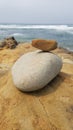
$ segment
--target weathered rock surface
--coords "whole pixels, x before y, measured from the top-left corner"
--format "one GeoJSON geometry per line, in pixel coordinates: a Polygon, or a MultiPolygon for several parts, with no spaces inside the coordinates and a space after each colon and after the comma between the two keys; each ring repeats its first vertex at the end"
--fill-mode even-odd
{"type": "MultiPolygon", "coordinates": [[[[17,89],[16,88],[13,82],[11,72],[9,71],[6,72],[5,67],[4,65],[3,66],[6,73],[3,72],[3,75],[0,74],[0,130],[73,130],[73,63],[72,65],[73,57],[73,53],[68,53],[62,49],[58,49],[58,48],[53,51],[53,52],[61,57],[63,61],[66,59],[70,59],[68,60],[70,61],[66,60],[66,62],[63,62],[63,66],[58,76],[45,87],[42,89],[38,91],[36,91],[32,93],[23,93],[17,89]]],[[[32,47],[31,44],[27,43],[23,44],[19,44],[15,49],[12,50],[10,49],[5,49],[0,51],[0,64],[5,64],[6,65],[10,67],[9,70],[18,58],[25,53],[32,51],[34,51],[35,48],[32,47]]]]}
{"type": "Polygon", "coordinates": [[[16,47],[18,44],[14,37],[8,37],[10,38],[5,38],[3,42],[0,43],[0,48],[3,48],[4,47],[12,49],[16,47]]]}
{"type": "Polygon", "coordinates": [[[47,85],[52,79],[56,77],[56,76],[60,71],[62,66],[62,62],[60,58],[56,55],[55,55],[52,53],[45,52],[41,51],[34,51],[36,52],[31,52],[25,55],[24,55],[18,59],[12,68],[12,74],[14,83],[18,89],[22,90],[23,91],[32,91],[37,90],[41,88],[45,87],[45,85],[47,85]]]}
{"type": "Polygon", "coordinates": [[[49,51],[53,50],[57,48],[57,44],[59,44],[54,40],[49,40],[39,39],[36,39],[32,40],[32,46],[33,46],[41,50],[45,51],[49,51]]]}

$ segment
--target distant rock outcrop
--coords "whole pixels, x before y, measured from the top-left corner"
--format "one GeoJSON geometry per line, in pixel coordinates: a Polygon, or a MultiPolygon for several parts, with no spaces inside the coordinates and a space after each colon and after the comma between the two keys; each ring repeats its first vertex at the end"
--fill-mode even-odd
{"type": "Polygon", "coordinates": [[[18,43],[15,39],[14,37],[7,37],[9,38],[5,38],[4,41],[0,43],[0,48],[6,47],[7,48],[14,49],[18,44],[18,43]]]}

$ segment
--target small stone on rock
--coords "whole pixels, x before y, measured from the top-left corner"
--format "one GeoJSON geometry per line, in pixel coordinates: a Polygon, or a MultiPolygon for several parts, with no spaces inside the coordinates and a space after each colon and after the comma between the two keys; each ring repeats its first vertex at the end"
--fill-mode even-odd
{"type": "Polygon", "coordinates": [[[34,47],[44,51],[49,51],[53,50],[57,48],[57,44],[59,44],[54,40],[49,40],[39,39],[36,39],[32,40],[32,46],[34,46],[34,47]]]}

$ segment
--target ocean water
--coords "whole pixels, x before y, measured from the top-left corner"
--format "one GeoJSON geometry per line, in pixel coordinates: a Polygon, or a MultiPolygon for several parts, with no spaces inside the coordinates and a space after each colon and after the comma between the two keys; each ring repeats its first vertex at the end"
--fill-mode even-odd
{"type": "Polygon", "coordinates": [[[18,42],[31,42],[33,38],[34,39],[40,38],[45,39],[52,39],[56,40],[59,44],[57,44],[61,47],[66,48],[72,51],[73,51],[73,25],[33,25],[17,24],[0,24],[0,40],[2,40],[7,37],[12,36],[14,36],[18,42]]]}

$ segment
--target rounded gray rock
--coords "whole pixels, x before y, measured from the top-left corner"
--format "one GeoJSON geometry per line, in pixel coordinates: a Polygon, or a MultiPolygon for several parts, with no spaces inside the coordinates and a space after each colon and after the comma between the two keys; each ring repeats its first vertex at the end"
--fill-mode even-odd
{"type": "Polygon", "coordinates": [[[15,63],[12,68],[12,75],[13,81],[16,87],[21,90],[24,91],[29,92],[27,91],[32,91],[40,89],[44,87],[54,78],[56,77],[56,76],[60,71],[62,67],[62,60],[56,55],[55,54],[41,51],[36,51],[34,52],[30,52],[26,54],[25,54],[18,59],[15,63]]]}

